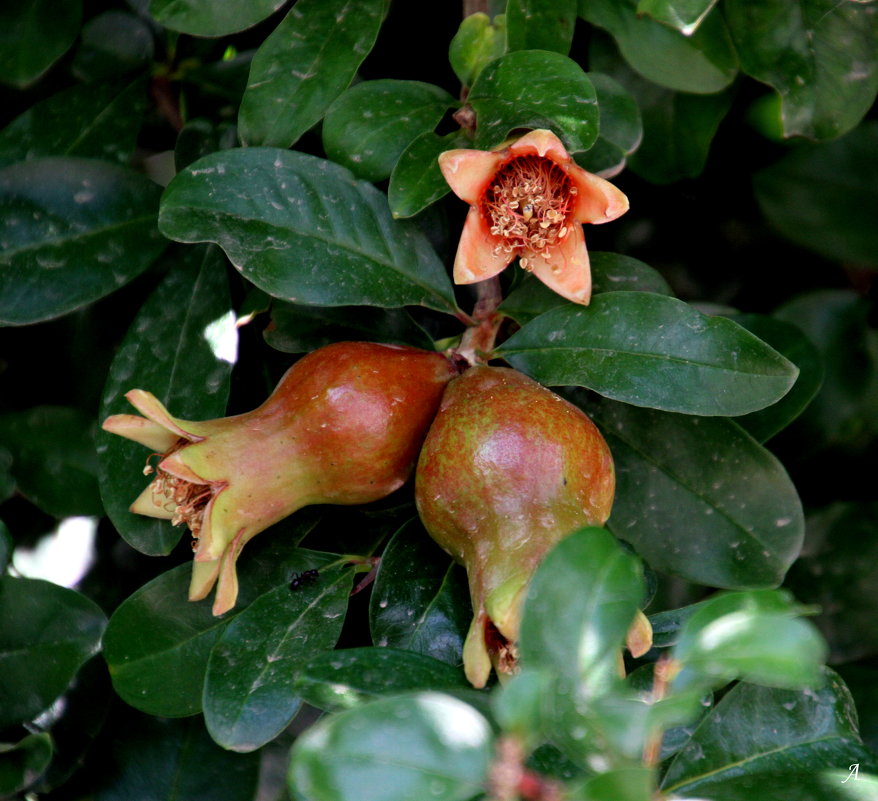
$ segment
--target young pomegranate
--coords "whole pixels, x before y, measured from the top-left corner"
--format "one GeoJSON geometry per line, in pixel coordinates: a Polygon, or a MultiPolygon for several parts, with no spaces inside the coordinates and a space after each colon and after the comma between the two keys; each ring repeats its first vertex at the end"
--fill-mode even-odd
{"type": "Polygon", "coordinates": [[[616,486],[610,449],[595,426],[582,411],[518,371],[501,367],[475,366],[450,383],[423,446],[416,471],[416,501],[422,521],[432,537],[467,569],[474,616],[464,647],[464,669],[473,686],[484,687],[493,665],[500,674],[514,672],[521,607],[529,579],[546,552],[561,539],[585,525],[602,525],[609,516],[616,486]]]}
{"type": "Polygon", "coordinates": [[[269,399],[253,412],[197,423],[174,418],[152,394],[136,388],[125,395],[143,416],[114,414],[103,423],[104,429],[143,444],[159,454],[155,467],[149,464],[144,472],[154,478],[129,509],[136,513],[186,524],[192,533],[195,561],[189,599],[200,600],[217,584],[213,613],[218,616],[234,606],[238,591],[235,563],[244,545],[256,534],[302,507],[313,504],[360,504],[378,500],[400,487],[410,475],[424,437],[440,403],[443,389],[457,371],[442,354],[409,348],[361,342],[341,342],[321,348],[302,358],[285,374],[269,399]]]}

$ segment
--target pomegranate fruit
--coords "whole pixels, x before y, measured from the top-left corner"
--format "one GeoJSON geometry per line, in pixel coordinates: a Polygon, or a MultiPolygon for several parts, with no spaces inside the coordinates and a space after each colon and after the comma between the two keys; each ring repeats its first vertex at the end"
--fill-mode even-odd
{"type": "Polygon", "coordinates": [[[341,342],[316,350],[293,365],[264,404],[246,414],[195,423],[173,417],[152,394],[136,388],[125,395],[142,415],[112,415],[103,424],[104,429],[140,443],[157,452],[157,464],[148,463],[144,473],[155,476],[130,508],[132,512],[186,524],[192,533],[195,561],[189,599],[202,600],[217,585],[213,614],[220,615],[234,606],[238,591],[235,563],[245,544],[258,533],[302,507],[313,504],[360,504],[378,500],[400,487],[409,478],[424,437],[438,407],[446,384],[458,372],[443,354],[403,347],[359,342],[341,342]]]}
{"type": "Polygon", "coordinates": [[[501,674],[515,671],[516,647],[522,602],[529,580],[542,558],[555,543],[585,525],[603,525],[610,513],[616,486],[611,451],[593,422],[579,409],[515,369],[475,365],[450,383],[422,448],[416,471],[416,502],[423,524],[434,539],[467,569],[474,616],[463,650],[466,676],[475,687],[484,687],[493,666],[501,674]]]}

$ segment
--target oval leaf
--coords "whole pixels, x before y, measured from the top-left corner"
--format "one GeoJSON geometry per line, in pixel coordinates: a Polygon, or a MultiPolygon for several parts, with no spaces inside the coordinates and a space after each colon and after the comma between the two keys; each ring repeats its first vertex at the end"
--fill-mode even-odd
{"type": "Polygon", "coordinates": [[[248,84],[241,103],[238,122],[241,139],[247,144],[290,147],[313,125],[320,120],[333,100],[349,85],[360,65],[375,43],[385,12],[386,0],[299,0],[280,24],[264,41],[253,58],[248,84]]]}
{"type": "Polygon", "coordinates": [[[506,20],[508,49],[512,51],[525,50],[537,50],[554,51],[566,56],[570,51],[577,14],[577,0],[512,0],[506,4],[506,20]]]}
{"type": "Polygon", "coordinates": [[[446,195],[451,190],[438,167],[438,156],[447,149],[467,147],[470,143],[457,132],[441,137],[429,130],[412,141],[400,156],[391,174],[388,192],[388,201],[394,218],[411,217],[446,195]]]}
{"type": "Polygon", "coordinates": [[[420,304],[445,311],[455,309],[453,292],[444,268],[424,236],[411,224],[392,220],[385,196],[370,184],[355,180],[346,169],[327,161],[300,153],[266,148],[247,148],[215,153],[193,164],[171,182],[162,200],[160,227],[167,236],[185,242],[216,241],[246,278],[271,295],[294,302],[317,305],[375,305],[389,307],[420,304]]]}
{"type": "Polygon", "coordinates": [[[378,645],[409,650],[456,665],[461,663],[463,644],[472,616],[465,571],[437,548],[418,520],[413,520],[401,528],[393,537],[384,550],[370,599],[370,625],[373,641],[378,645]]]}
{"type": "Polygon", "coordinates": [[[479,117],[475,143],[476,147],[487,148],[498,146],[513,130],[520,128],[552,129],[562,138],[571,152],[586,150],[594,144],[598,134],[599,115],[594,88],[588,77],[577,63],[558,53],[540,50],[522,50],[507,55],[492,62],[485,67],[474,84],[467,100],[479,117]]]}
{"type": "Polygon", "coordinates": [[[465,86],[471,86],[486,65],[506,52],[505,14],[497,15],[493,20],[481,11],[465,17],[449,46],[449,61],[460,82],[465,86]]]}
{"type": "Polygon", "coordinates": [[[0,652],[0,727],[29,721],[47,708],[67,687],[81,666],[100,649],[101,639],[107,621],[102,611],[89,599],[75,591],[41,580],[0,576],[0,652]]]}
{"type": "Polygon", "coordinates": [[[654,19],[672,27],[687,36],[692,34],[717,2],[717,0],[639,0],[637,10],[639,14],[647,14],[654,19]]]}
{"type": "Polygon", "coordinates": [[[423,693],[377,700],[324,719],[316,724],[297,740],[292,750],[289,780],[290,791],[309,801],[408,801],[418,798],[440,801],[466,801],[482,791],[492,754],[492,738],[488,722],[472,707],[454,698],[437,693],[423,693]]]}
{"type": "MultiPolygon", "coordinates": [[[[217,248],[199,247],[173,250],[170,269],[164,281],[154,290],[134,320],[111,365],[100,413],[101,421],[111,414],[135,412],[123,396],[129,389],[140,388],[154,393],[174,414],[189,420],[217,418],[225,412],[234,353],[222,344],[237,341],[223,256],[217,248]]],[[[104,506],[114,525],[128,543],[144,554],[165,555],[178,543],[182,532],[165,521],[133,514],[128,509],[149,481],[142,476],[149,450],[136,443],[103,431],[98,434],[98,474],[104,506]]]]}
{"type": "Polygon", "coordinates": [[[12,165],[0,172],[0,206],[5,210],[0,223],[0,323],[17,325],[42,321],[70,312],[118,289],[146,269],[166,245],[155,226],[159,188],[143,176],[121,167],[103,162],[72,158],[45,158],[12,165]]]}
{"type": "Polygon", "coordinates": [[[17,793],[28,788],[43,774],[50,764],[54,750],[52,740],[48,733],[28,735],[12,746],[5,744],[0,749],[0,796],[7,798],[15,797],[17,793]]]}
{"type": "Polygon", "coordinates": [[[212,0],[187,0],[183,2],[176,0],[151,0],[149,7],[150,15],[166,28],[195,36],[218,37],[245,30],[266,18],[283,5],[286,0],[226,0],[222,3],[217,3],[212,0]]]}
{"type": "Polygon", "coordinates": [[[686,304],[671,297],[639,292],[614,292],[596,296],[589,307],[568,305],[552,309],[525,326],[495,352],[545,385],[582,385],[605,396],[634,405],[698,415],[733,416],[761,409],[782,397],[794,383],[798,368],[756,337],[727,318],[706,316],[686,304]]]}
{"type": "Polygon", "coordinates": [[[294,589],[282,586],[260,597],[225,628],[209,657],[203,693],[203,707],[206,725],[213,739],[224,748],[237,751],[253,751],[278,735],[290,722],[302,704],[293,682],[301,666],[313,653],[329,650],[334,646],[343,626],[351,585],[351,571],[321,575],[312,582],[294,589]]]}
{"type": "Polygon", "coordinates": [[[331,160],[348,168],[357,176],[368,181],[381,181],[389,176],[402,153],[415,138],[434,129],[449,108],[456,104],[454,98],[442,89],[431,84],[414,81],[392,80],[373,80],[355,85],[336,99],[327,111],[322,128],[323,143],[326,154],[331,160]]]}
{"type": "Polygon", "coordinates": [[[732,421],[668,414],[605,401],[585,406],[599,424],[611,448],[617,475],[616,499],[608,526],[621,538],[631,543],[654,569],[682,576],[697,583],[732,589],[777,587],[800,550],[804,534],[803,512],[796,490],[780,462],[732,421]]]}

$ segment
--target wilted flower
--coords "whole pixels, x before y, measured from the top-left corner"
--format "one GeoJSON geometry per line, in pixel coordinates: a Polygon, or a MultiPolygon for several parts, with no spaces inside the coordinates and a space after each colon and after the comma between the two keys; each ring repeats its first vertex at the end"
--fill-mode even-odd
{"type": "Polygon", "coordinates": [[[216,616],[234,607],[239,590],[235,565],[244,545],[257,534],[303,506],[321,503],[346,505],[373,502],[399,488],[410,475],[424,437],[439,404],[445,386],[457,370],[439,353],[379,344],[346,342],[324,347],[302,358],[286,373],[269,399],[256,410],[241,415],[200,422],[175,419],[152,394],[135,388],[125,396],[144,417],[125,414],[110,416],[102,428],[149,447],[158,458],[154,466],[151,458],[143,472],[154,477],[130,508],[132,512],[187,525],[192,533],[195,558],[189,598],[200,601],[217,585],[213,611],[216,616]]]}
{"type": "Polygon", "coordinates": [[[492,277],[501,271],[517,256],[522,267],[531,272],[557,293],[574,302],[588,304],[591,294],[591,276],[582,223],[603,223],[617,218],[629,208],[626,196],[609,182],[584,170],[575,163],[557,136],[549,130],[534,130],[498,151],[484,151],[469,149],[449,150],[439,156],[439,164],[446,181],[459,197],[471,205],[461,237],[454,265],[454,281],[459,284],[475,283],[492,277]]]}

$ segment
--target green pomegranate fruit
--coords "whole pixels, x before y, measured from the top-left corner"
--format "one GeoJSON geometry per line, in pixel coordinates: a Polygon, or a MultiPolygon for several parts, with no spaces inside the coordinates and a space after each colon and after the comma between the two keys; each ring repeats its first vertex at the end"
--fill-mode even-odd
{"type": "Polygon", "coordinates": [[[422,521],[430,535],[467,569],[474,616],[463,650],[466,676],[475,687],[484,687],[493,666],[501,674],[514,672],[521,605],[530,578],[547,551],[561,539],[585,525],[602,525],[609,516],[616,484],[610,450],[597,428],[582,411],[518,371],[502,367],[475,366],[450,382],[421,452],[416,471],[416,501],[422,521]]]}
{"type": "Polygon", "coordinates": [[[189,598],[201,600],[217,585],[213,611],[216,616],[234,607],[238,591],[235,563],[245,544],[255,535],[303,506],[314,504],[361,504],[377,500],[396,490],[408,479],[445,388],[457,370],[443,354],[404,347],[358,342],[341,342],[321,348],[302,358],[285,374],[271,396],[258,409],[236,416],[198,422],[173,418],[156,397],[142,390],[131,390],[125,396],[142,415],[117,414],[104,421],[103,428],[151,448],[158,461],[143,472],[154,477],[130,508],[132,512],[187,525],[192,533],[195,560],[189,598]]]}

